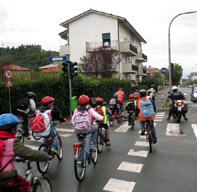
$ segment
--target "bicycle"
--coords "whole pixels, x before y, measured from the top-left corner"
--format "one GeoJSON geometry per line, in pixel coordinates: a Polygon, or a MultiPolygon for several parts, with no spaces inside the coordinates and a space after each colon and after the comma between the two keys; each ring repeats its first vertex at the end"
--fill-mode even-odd
{"type": "Polygon", "coordinates": [[[131,127],[131,130],[134,130],[135,124],[135,118],[134,111],[130,111],[132,112],[128,112],[128,123],[131,127]]]}
{"type": "Polygon", "coordinates": [[[111,125],[113,125],[115,120],[117,120],[118,123],[121,123],[123,119],[122,111],[120,110],[120,106],[121,105],[117,104],[117,109],[116,107],[115,111],[113,106],[110,106],[110,110],[112,111],[112,117],[109,117],[109,125],[111,122],[111,125]]]}
{"type": "MultiPolygon", "coordinates": [[[[37,176],[33,176],[32,168],[31,166],[31,162],[30,160],[26,160],[22,158],[18,158],[17,156],[16,161],[17,162],[22,162],[27,164],[27,170],[25,174],[25,177],[24,178],[30,183],[32,187],[31,191],[34,192],[52,192],[53,190],[52,191],[52,186],[49,180],[46,176],[41,175],[37,176]]],[[[16,185],[15,187],[17,187],[16,185]]]]}
{"type": "Polygon", "coordinates": [[[105,128],[103,128],[100,124],[98,127],[97,143],[97,147],[98,153],[101,153],[103,149],[103,148],[104,143],[107,147],[106,143],[105,134],[105,128]]]}
{"type": "Polygon", "coordinates": [[[146,121],[145,122],[145,132],[146,140],[148,141],[149,145],[149,150],[151,154],[152,152],[152,147],[153,139],[152,132],[150,128],[150,121],[148,120],[146,121]]]}
{"type": "Polygon", "coordinates": [[[22,143],[24,143],[24,131],[22,127],[22,124],[18,124],[16,130],[15,137],[19,139],[18,140],[22,143]]]}
{"type": "MultiPolygon", "coordinates": [[[[44,143],[43,143],[39,146],[38,150],[47,152],[47,153],[51,155],[51,150],[52,138],[53,140],[52,136],[48,135],[49,136],[41,136],[41,138],[44,138],[44,143]]],[[[58,135],[57,149],[58,153],[52,154],[53,156],[57,156],[57,158],[60,162],[62,160],[63,156],[63,148],[61,136],[58,133],[55,126],[55,122],[52,123],[54,124],[53,127],[56,130],[54,130],[58,135]]],[[[49,165],[49,161],[45,162],[35,162],[37,163],[37,167],[40,173],[46,173],[48,169],[49,165]]]]}
{"type": "Polygon", "coordinates": [[[79,142],[73,144],[74,156],[74,170],[75,176],[78,181],[82,181],[84,179],[86,171],[86,168],[91,164],[91,160],[95,166],[96,162],[97,164],[97,159],[98,155],[97,148],[94,144],[90,146],[90,155],[88,159],[88,156],[87,151],[85,145],[86,147],[86,142],[85,137],[86,139],[87,134],[83,133],[77,135],[79,142]]]}

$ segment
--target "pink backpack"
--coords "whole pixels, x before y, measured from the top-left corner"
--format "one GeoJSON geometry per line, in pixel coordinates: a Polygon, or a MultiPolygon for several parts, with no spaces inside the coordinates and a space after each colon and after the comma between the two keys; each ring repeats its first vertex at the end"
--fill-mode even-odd
{"type": "Polygon", "coordinates": [[[0,144],[0,149],[1,147],[0,152],[1,150],[0,155],[0,171],[6,172],[4,171],[10,171],[14,170],[16,161],[15,161],[14,144],[14,139],[7,139],[5,140],[0,140],[4,143],[3,145],[1,141],[0,144]],[[3,148],[3,154],[2,151],[2,146],[3,148]]]}
{"type": "Polygon", "coordinates": [[[77,108],[76,111],[74,114],[73,122],[75,133],[87,133],[91,132],[92,124],[92,114],[90,108],[87,112],[86,110],[84,111],[79,111],[77,108]]]}

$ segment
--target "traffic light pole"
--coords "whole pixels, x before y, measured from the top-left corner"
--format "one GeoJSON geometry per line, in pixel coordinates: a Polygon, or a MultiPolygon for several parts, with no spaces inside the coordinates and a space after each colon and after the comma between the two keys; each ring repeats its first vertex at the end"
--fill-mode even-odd
{"type": "MultiPolygon", "coordinates": [[[[70,71],[71,73],[71,63],[69,63],[67,67],[68,67],[68,74],[69,88],[69,102],[71,102],[70,99],[71,101],[72,93],[72,86],[71,75],[70,71]]],[[[70,111],[70,118],[72,118],[72,114],[71,107],[69,107],[70,111]]]]}

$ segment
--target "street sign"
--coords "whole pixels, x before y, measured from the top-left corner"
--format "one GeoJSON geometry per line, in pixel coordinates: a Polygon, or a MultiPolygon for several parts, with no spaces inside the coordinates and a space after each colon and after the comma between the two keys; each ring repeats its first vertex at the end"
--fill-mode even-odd
{"type": "Polygon", "coordinates": [[[4,67],[4,76],[8,79],[9,79],[13,76],[11,68],[7,67],[4,67]]]}
{"type": "Polygon", "coordinates": [[[166,74],[166,68],[162,68],[161,71],[162,74],[166,74]]]}
{"type": "Polygon", "coordinates": [[[13,85],[11,81],[9,79],[6,84],[6,87],[12,87],[13,85]]]}
{"type": "Polygon", "coordinates": [[[66,61],[68,60],[67,56],[62,56],[60,57],[49,57],[48,60],[49,63],[57,62],[61,62],[66,61]]]}

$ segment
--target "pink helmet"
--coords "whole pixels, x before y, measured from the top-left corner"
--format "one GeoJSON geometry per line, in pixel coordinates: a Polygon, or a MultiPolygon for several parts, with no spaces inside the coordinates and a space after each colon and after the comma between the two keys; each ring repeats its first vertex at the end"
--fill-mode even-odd
{"type": "Polygon", "coordinates": [[[52,97],[50,96],[46,96],[42,98],[41,103],[42,105],[46,105],[55,101],[56,100],[52,97]]]}

